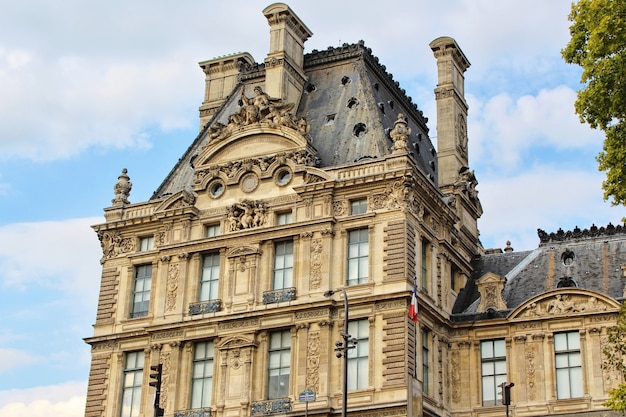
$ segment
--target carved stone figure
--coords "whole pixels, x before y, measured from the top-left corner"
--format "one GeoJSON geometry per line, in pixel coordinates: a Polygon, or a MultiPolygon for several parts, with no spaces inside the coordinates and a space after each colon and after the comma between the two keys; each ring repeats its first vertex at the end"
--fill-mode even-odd
{"type": "Polygon", "coordinates": [[[266,224],[267,219],[266,215],[267,211],[267,207],[266,203],[259,201],[243,200],[239,203],[237,203],[229,207],[227,215],[226,226],[227,231],[231,232],[246,229],[262,226],[266,224]]]}
{"type": "Polygon", "coordinates": [[[256,123],[262,123],[276,128],[281,126],[285,126],[297,130],[304,136],[308,135],[310,128],[308,123],[304,117],[296,121],[292,113],[295,106],[294,103],[283,103],[283,99],[272,98],[257,85],[254,89],[254,97],[249,97],[245,95],[245,87],[241,94],[241,107],[234,113],[229,116],[227,125],[216,121],[209,129],[210,144],[215,141],[220,141],[230,136],[236,129],[256,123]]]}

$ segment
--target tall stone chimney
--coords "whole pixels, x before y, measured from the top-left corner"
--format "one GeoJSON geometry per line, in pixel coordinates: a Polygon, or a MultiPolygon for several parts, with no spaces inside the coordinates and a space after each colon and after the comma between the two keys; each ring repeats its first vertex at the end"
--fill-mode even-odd
{"type": "Polygon", "coordinates": [[[482,207],[478,198],[476,187],[478,183],[474,175],[474,171],[470,169],[468,159],[468,147],[467,124],[468,107],[464,95],[464,74],[470,65],[468,60],[454,39],[449,37],[441,37],[431,41],[430,46],[437,60],[438,76],[438,82],[435,91],[437,110],[438,185],[441,192],[445,195],[451,197],[448,201],[454,201],[459,222],[457,226],[477,248],[479,247],[477,220],[482,214],[482,207]]]}
{"type": "Polygon", "coordinates": [[[454,39],[449,37],[440,37],[431,42],[430,46],[437,60],[438,76],[438,82],[435,92],[437,109],[438,178],[439,188],[445,188],[454,184],[462,167],[468,167],[468,156],[467,121],[468,107],[464,95],[464,74],[470,65],[468,60],[454,39]]]}
{"type": "Polygon", "coordinates": [[[263,13],[267,19],[270,26],[270,50],[265,60],[266,79],[264,91],[271,97],[283,99],[285,103],[293,103],[298,106],[306,80],[303,67],[304,59],[304,42],[313,34],[293,11],[284,3],[275,3],[263,9],[263,13]]]}

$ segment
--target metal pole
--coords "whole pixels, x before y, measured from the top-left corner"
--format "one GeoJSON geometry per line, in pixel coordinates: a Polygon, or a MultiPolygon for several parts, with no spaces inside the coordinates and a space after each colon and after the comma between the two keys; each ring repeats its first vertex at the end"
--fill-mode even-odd
{"type": "Polygon", "coordinates": [[[344,300],[344,330],[343,334],[344,344],[343,346],[344,350],[343,376],[342,409],[342,417],[347,417],[347,398],[348,376],[348,329],[349,312],[348,307],[348,297],[346,292],[344,288],[340,288],[343,294],[344,300]]]}

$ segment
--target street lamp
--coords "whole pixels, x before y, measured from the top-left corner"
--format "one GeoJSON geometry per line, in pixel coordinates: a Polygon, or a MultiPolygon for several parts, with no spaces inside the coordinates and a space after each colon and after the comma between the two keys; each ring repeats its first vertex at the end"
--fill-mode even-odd
{"type": "Polygon", "coordinates": [[[348,357],[348,350],[354,348],[358,340],[352,337],[348,332],[349,311],[348,306],[348,297],[344,287],[337,290],[328,290],[324,292],[324,297],[330,297],[338,291],[342,292],[344,300],[344,330],[340,334],[344,342],[338,341],[335,343],[336,349],[335,347],[336,356],[339,358],[343,357],[343,369],[342,392],[342,417],[347,417],[347,407],[348,357]]]}

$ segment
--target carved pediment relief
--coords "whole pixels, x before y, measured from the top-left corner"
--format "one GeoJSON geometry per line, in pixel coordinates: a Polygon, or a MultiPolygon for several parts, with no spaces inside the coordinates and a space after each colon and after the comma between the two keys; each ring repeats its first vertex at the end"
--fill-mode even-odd
{"type": "Polygon", "coordinates": [[[547,317],[556,316],[565,316],[581,314],[598,313],[606,311],[618,311],[621,305],[613,299],[602,294],[588,290],[569,287],[550,291],[535,297],[522,304],[511,313],[510,317],[522,319],[547,317]]]}
{"type": "Polygon", "coordinates": [[[234,248],[227,252],[226,256],[229,258],[239,257],[244,256],[256,254],[260,254],[261,252],[258,246],[240,246],[235,248],[234,248]]]}
{"type": "Polygon", "coordinates": [[[185,190],[183,190],[169,197],[164,201],[155,209],[155,213],[169,210],[189,207],[193,207],[196,198],[194,194],[185,190]]]}
{"type": "Polygon", "coordinates": [[[276,98],[272,98],[258,86],[254,87],[254,97],[249,97],[245,94],[245,85],[241,92],[240,101],[240,105],[237,111],[229,115],[226,124],[218,122],[214,123],[209,129],[210,143],[220,142],[248,126],[261,125],[270,127],[275,129],[285,127],[295,130],[301,135],[308,138],[310,126],[305,117],[295,119],[295,103],[285,103],[283,99],[276,98]]]}
{"type": "Polygon", "coordinates": [[[226,350],[237,349],[247,347],[253,347],[257,346],[257,342],[256,342],[251,338],[240,336],[234,336],[225,339],[218,344],[217,347],[220,350],[226,350]]]}
{"type": "Polygon", "coordinates": [[[507,306],[502,296],[502,292],[506,281],[504,277],[498,275],[490,272],[482,276],[476,283],[480,294],[480,301],[476,312],[482,312],[490,309],[499,310],[503,310],[507,308],[507,306]]]}

